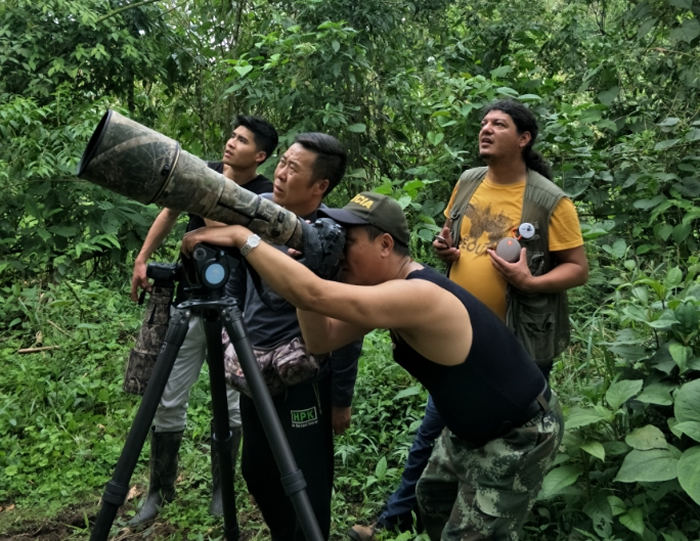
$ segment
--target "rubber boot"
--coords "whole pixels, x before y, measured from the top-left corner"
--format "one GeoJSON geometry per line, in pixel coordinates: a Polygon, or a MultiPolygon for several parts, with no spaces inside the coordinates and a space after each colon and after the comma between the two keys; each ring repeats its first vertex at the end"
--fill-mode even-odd
{"type": "MultiPolygon", "coordinates": [[[[213,485],[212,495],[212,499],[209,510],[210,514],[219,517],[223,516],[223,506],[221,488],[221,483],[217,448],[212,437],[211,444],[211,469],[213,485]]],[[[240,445],[242,432],[241,427],[231,427],[233,442],[233,446],[231,452],[231,458],[235,475],[236,463],[240,445]]]]}
{"type": "Polygon", "coordinates": [[[157,516],[162,505],[173,500],[175,495],[175,482],[177,474],[178,458],[178,453],[184,432],[159,432],[151,431],[150,479],[149,491],[146,500],[136,515],[128,522],[128,526],[137,526],[153,520],[157,516]]]}

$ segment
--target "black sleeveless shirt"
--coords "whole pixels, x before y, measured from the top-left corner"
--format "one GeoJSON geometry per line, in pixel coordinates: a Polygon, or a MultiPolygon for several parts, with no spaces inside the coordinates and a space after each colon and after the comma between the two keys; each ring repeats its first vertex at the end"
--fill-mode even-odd
{"type": "Polygon", "coordinates": [[[546,382],[541,372],[526,352],[518,339],[494,313],[467,291],[446,277],[427,267],[410,273],[406,279],[422,279],[433,283],[455,295],[464,305],[470,316],[473,332],[473,339],[470,352],[463,363],[453,366],[446,366],[435,363],[419,354],[396,334],[392,332],[392,340],[394,344],[394,359],[425,386],[432,396],[437,410],[448,428],[461,439],[479,445],[504,434],[511,428],[520,426],[530,419],[525,410],[544,389],[546,382]]]}

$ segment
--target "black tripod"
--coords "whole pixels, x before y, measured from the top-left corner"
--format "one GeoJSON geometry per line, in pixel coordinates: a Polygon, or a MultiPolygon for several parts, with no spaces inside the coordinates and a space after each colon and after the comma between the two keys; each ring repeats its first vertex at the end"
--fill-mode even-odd
{"type": "MultiPolygon", "coordinates": [[[[91,534],[90,541],[106,541],[118,509],[124,502],[129,490],[129,483],[178,353],[187,333],[190,319],[193,314],[202,316],[205,328],[214,424],[213,444],[217,445],[222,493],[225,538],[230,541],[237,541],[239,536],[236,514],[233,473],[233,465],[231,459],[232,435],[229,428],[223,350],[221,335],[222,326],[226,328],[251,390],[252,397],[280,472],[283,486],[291,500],[307,541],[322,541],[322,535],[306,493],[306,484],[302,473],[297,466],[259,369],[242,321],[242,315],[233,298],[222,296],[223,286],[213,290],[205,287],[206,294],[179,304],[170,323],[164,343],[112,477],[106,486],[102,499],[102,505],[91,534]]],[[[228,269],[219,282],[224,285],[228,277],[228,269]]],[[[204,271],[201,276],[212,276],[204,271]]]]}

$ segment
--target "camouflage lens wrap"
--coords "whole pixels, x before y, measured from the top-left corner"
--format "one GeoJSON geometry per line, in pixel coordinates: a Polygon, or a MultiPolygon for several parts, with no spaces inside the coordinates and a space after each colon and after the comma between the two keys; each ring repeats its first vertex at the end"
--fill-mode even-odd
{"type": "Polygon", "coordinates": [[[112,111],[108,111],[99,123],[88,144],[78,168],[78,177],[145,204],[153,203],[179,211],[186,211],[205,218],[229,224],[244,225],[269,242],[302,250],[303,236],[300,220],[295,214],[245,189],[208,167],[204,161],[181,149],[177,142],[112,111]]]}
{"type": "Polygon", "coordinates": [[[145,204],[151,203],[169,181],[176,164],[180,150],[177,142],[110,110],[102,118],[91,138],[79,164],[77,173],[78,177],[85,179],[145,204]]]}
{"type": "Polygon", "coordinates": [[[167,333],[170,317],[170,308],[175,287],[162,287],[154,286],[149,296],[149,300],[142,325],[134,347],[130,352],[126,368],[123,390],[128,393],[143,395],[150,378],[167,333]]]}
{"type": "Polygon", "coordinates": [[[514,429],[503,437],[492,440],[482,447],[474,448],[445,429],[439,438],[425,471],[418,484],[416,491],[424,525],[431,539],[445,541],[494,539],[516,541],[528,513],[540,489],[544,477],[551,466],[563,435],[564,421],[556,396],[552,394],[549,413],[542,411],[522,427],[514,429]]]}

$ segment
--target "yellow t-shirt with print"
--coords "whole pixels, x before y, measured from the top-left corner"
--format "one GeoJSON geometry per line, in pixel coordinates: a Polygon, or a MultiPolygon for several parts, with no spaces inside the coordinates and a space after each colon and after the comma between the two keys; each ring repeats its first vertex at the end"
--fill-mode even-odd
{"type": "MultiPolygon", "coordinates": [[[[526,183],[524,177],[521,182],[507,185],[495,184],[487,176],[475,191],[463,216],[460,234],[460,258],[451,266],[449,278],[470,292],[504,320],[506,315],[506,282],[492,265],[491,259],[486,250],[494,247],[502,238],[513,235],[513,229],[520,225],[524,192],[526,183]]],[[[573,204],[568,198],[562,198],[550,218],[548,243],[550,252],[560,251],[582,246],[583,242],[577,213],[573,204]]],[[[444,216],[449,216],[457,191],[455,186],[444,216]]]]}

